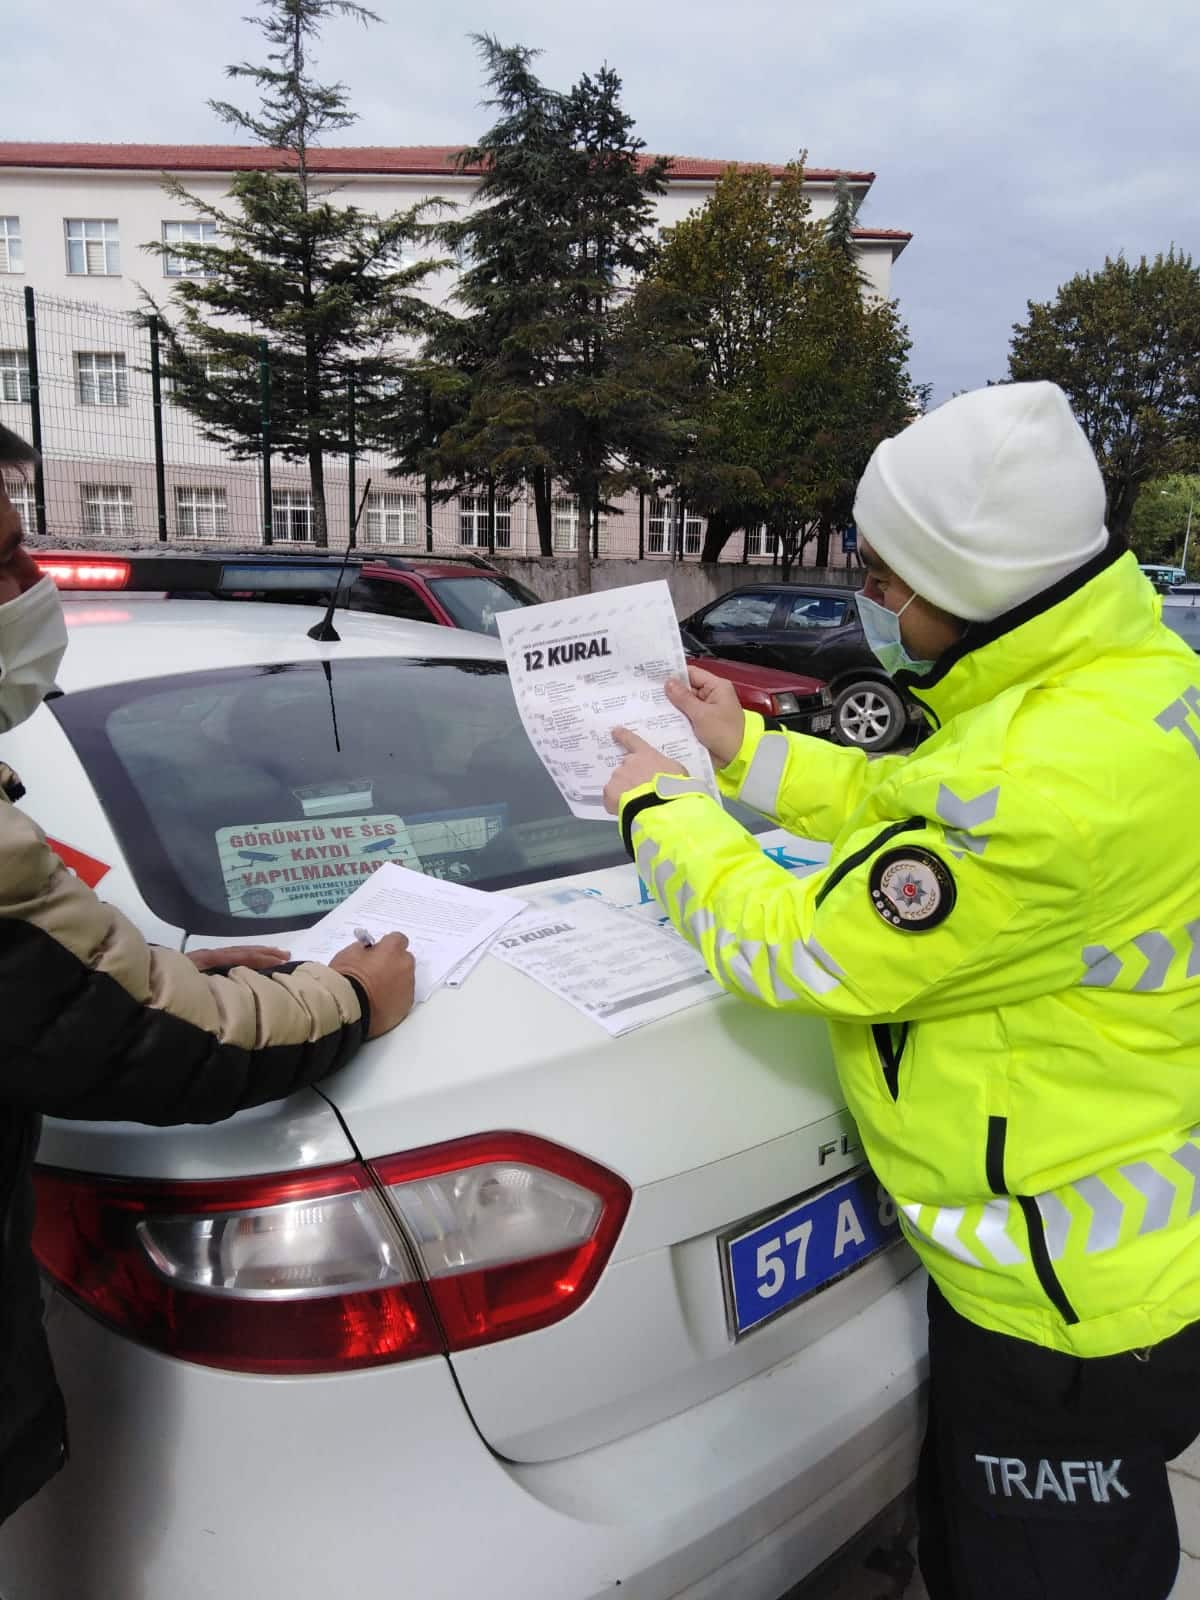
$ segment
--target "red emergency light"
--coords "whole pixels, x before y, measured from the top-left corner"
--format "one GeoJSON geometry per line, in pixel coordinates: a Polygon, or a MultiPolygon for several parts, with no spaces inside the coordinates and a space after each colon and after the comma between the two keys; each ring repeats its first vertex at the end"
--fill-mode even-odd
{"type": "Polygon", "coordinates": [[[43,574],[52,578],[59,589],[70,590],[108,591],[124,589],[129,585],[131,567],[128,561],[91,559],[69,560],[58,558],[35,558],[35,564],[43,574]]]}

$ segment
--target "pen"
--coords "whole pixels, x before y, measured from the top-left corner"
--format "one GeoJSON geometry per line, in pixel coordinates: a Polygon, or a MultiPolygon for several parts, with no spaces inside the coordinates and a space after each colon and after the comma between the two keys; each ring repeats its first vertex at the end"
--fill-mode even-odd
{"type": "Polygon", "coordinates": [[[376,942],[371,934],[366,930],[360,927],[355,927],[353,931],[355,939],[359,944],[365,948],[370,948],[374,946],[376,942]]]}

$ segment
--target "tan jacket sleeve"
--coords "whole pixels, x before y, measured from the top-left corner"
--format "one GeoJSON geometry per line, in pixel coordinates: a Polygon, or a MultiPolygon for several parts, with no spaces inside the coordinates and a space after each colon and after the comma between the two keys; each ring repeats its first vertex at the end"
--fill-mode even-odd
{"type": "Polygon", "coordinates": [[[217,1121],[242,1108],[285,1096],[343,1066],[367,1035],[366,1005],[357,986],[329,969],[312,963],[266,975],[238,968],[226,976],[201,974],[183,954],[149,945],[126,917],[101,901],[63,866],[33,822],[7,801],[0,801],[0,1018],[5,1042],[0,1067],[0,1098],[57,1117],[133,1120],[158,1124],[217,1121]]]}

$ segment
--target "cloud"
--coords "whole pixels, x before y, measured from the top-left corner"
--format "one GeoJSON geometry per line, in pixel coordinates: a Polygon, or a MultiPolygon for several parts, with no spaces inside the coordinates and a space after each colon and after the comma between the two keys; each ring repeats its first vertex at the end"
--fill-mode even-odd
{"type": "MultiPolygon", "coordinates": [[[[814,164],[869,167],[879,174],[863,220],[912,229],[916,239],[898,263],[892,283],[914,334],[913,371],[943,395],[1004,373],[1009,325],[1066,278],[1121,250],[1131,255],[1196,244],[1195,155],[1200,142],[1200,35],[1187,0],[983,0],[843,0],[839,6],[794,0],[610,0],[602,7],[571,6],[556,0],[444,0],[431,8],[374,0],[388,26],[365,33],[348,22],[331,23],[319,52],[320,73],[349,83],[361,121],[351,137],[363,143],[449,143],[468,140],[486,126],[478,64],[467,35],[476,30],[543,48],[540,71],[563,86],[607,59],[624,77],[626,102],[650,148],[676,153],[781,160],[806,147],[814,164]]],[[[243,88],[222,78],[226,61],[261,56],[258,33],[241,22],[246,0],[111,0],[101,9],[84,0],[17,0],[8,33],[21,41],[20,69],[7,75],[4,135],[17,138],[184,141],[228,138],[204,102],[243,88]]]]}

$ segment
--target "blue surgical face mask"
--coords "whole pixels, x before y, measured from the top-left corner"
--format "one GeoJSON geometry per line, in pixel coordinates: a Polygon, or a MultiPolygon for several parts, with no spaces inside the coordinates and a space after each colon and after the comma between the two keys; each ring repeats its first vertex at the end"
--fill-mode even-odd
{"type": "Polygon", "coordinates": [[[902,641],[900,626],[900,618],[916,596],[912,594],[898,612],[893,612],[859,592],[854,596],[867,644],[890,677],[904,670],[919,675],[927,674],[935,664],[931,661],[914,660],[908,654],[902,641]]]}

